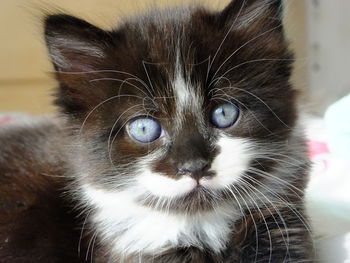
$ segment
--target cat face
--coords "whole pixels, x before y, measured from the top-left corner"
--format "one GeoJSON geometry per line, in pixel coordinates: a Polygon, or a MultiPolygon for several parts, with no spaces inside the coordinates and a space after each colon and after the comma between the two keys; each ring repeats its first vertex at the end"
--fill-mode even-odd
{"type": "Polygon", "coordinates": [[[287,48],[282,29],[279,1],[253,1],[234,0],[222,12],[209,12],[204,9],[174,9],[153,13],[135,20],[127,21],[118,28],[110,31],[104,31],[82,20],[66,15],[54,15],[46,18],[45,36],[57,79],[60,85],[56,101],[72,126],[77,127],[75,133],[81,153],[79,159],[85,170],[79,179],[85,185],[91,185],[109,192],[127,193],[138,204],[155,209],[166,209],[190,212],[209,209],[233,200],[232,192],[246,182],[248,175],[255,180],[263,180],[251,171],[259,170],[266,173],[274,169],[278,160],[268,155],[283,146],[288,140],[295,121],[294,94],[289,84],[292,57],[287,48]]]}

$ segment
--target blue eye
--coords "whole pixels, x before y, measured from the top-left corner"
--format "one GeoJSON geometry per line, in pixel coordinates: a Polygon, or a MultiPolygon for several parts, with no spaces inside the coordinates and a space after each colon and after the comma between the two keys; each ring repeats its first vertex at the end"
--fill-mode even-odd
{"type": "Polygon", "coordinates": [[[134,139],[140,142],[144,143],[148,143],[154,141],[160,137],[162,130],[161,126],[160,125],[156,120],[149,118],[139,118],[130,122],[128,126],[129,135],[134,139]]]}
{"type": "Polygon", "coordinates": [[[231,126],[237,121],[239,114],[239,109],[233,104],[227,103],[219,105],[215,108],[214,109],[211,114],[211,120],[212,124],[218,128],[227,128],[231,126]]]}

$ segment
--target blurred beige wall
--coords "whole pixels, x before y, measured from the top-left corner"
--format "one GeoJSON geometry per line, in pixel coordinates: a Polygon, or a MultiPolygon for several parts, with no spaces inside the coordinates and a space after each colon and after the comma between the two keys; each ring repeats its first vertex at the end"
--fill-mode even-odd
{"type": "MultiPolygon", "coordinates": [[[[75,0],[1,0],[0,19],[0,33],[1,37],[0,48],[0,111],[23,111],[34,114],[52,113],[55,109],[50,105],[51,99],[50,95],[55,84],[51,78],[49,72],[51,68],[41,36],[41,24],[40,19],[43,14],[43,10],[53,10],[57,8],[62,9],[105,28],[115,25],[121,17],[140,12],[152,4],[163,6],[175,5],[179,3],[194,2],[190,0],[75,0]]],[[[305,35],[304,0],[286,0],[286,21],[288,34],[293,48],[297,53],[296,73],[293,79],[297,87],[302,88],[307,81],[305,71],[305,35]]],[[[197,0],[213,8],[219,9],[227,4],[230,0],[197,0]]]]}
{"type": "Polygon", "coordinates": [[[307,51],[309,55],[308,61],[309,65],[308,70],[309,85],[306,96],[308,99],[309,107],[315,114],[323,115],[328,106],[342,97],[350,93],[350,54],[349,50],[350,46],[350,0],[319,0],[315,1],[306,1],[307,18],[308,40],[307,51]]]}

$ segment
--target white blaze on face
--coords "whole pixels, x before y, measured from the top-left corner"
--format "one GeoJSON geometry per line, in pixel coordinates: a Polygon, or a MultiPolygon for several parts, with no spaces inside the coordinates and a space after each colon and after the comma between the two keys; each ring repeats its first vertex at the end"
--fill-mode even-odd
{"type": "Polygon", "coordinates": [[[174,126],[179,132],[182,125],[185,120],[184,118],[186,112],[190,112],[194,114],[197,118],[198,122],[201,122],[203,118],[202,111],[203,99],[201,95],[196,93],[195,85],[189,80],[185,78],[184,72],[182,72],[182,67],[178,52],[176,63],[174,66],[175,68],[175,72],[172,83],[172,87],[173,91],[176,110],[176,115],[174,119],[174,126]]]}
{"type": "Polygon", "coordinates": [[[187,83],[186,82],[181,72],[177,72],[173,83],[173,87],[175,98],[177,111],[182,111],[186,109],[188,109],[199,99],[197,99],[193,90],[190,90],[189,84],[187,83]]]}

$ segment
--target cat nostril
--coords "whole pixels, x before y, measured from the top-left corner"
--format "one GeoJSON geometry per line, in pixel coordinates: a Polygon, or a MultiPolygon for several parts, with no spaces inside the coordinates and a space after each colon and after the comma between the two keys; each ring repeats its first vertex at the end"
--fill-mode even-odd
{"type": "Polygon", "coordinates": [[[207,160],[201,159],[196,159],[198,160],[194,160],[188,161],[184,163],[179,167],[178,172],[179,175],[183,175],[188,174],[192,176],[195,174],[200,174],[200,172],[202,172],[208,169],[209,167],[209,163],[207,160]]]}

